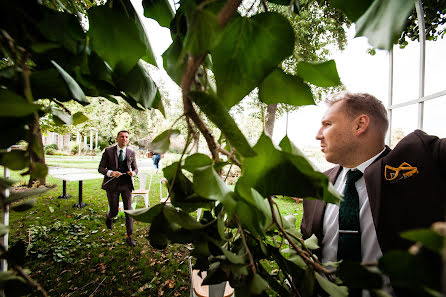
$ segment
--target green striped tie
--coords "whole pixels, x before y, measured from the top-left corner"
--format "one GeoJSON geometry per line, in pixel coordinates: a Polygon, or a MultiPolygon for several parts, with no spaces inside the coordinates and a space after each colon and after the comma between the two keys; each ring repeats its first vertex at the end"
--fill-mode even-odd
{"type": "Polygon", "coordinates": [[[123,151],[124,150],[120,149],[118,160],[120,164],[124,159],[123,156],[123,151]]]}

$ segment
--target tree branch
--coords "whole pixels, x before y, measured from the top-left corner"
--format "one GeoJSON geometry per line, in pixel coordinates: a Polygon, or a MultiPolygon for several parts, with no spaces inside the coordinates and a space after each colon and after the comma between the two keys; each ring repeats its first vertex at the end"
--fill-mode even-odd
{"type": "Polygon", "coordinates": [[[255,264],[251,253],[247,244],[241,224],[237,214],[234,215],[238,226],[238,228],[240,231],[241,238],[245,249],[250,261],[250,264],[249,264],[253,273],[254,274],[258,273],[257,272],[255,264]]]}

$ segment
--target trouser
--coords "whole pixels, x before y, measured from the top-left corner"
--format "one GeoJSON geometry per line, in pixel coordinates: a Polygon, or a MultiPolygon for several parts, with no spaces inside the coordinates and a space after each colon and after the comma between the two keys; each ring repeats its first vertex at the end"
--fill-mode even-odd
{"type": "MultiPolygon", "coordinates": [[[[125,210],[132,210],[131,197],[131,191],[128,185],[118,185],[117,191],[111,192],[107,190],[107,195],[110,211],[106,214],[110,218],[117,216],[118,212],[119,200],[119,196],[121,196],[125,210]]],[[[126,222],[126,230],[128,235],[132,235],[133,231],[133,219],[127,214],[125,214],[126,222]]]]}

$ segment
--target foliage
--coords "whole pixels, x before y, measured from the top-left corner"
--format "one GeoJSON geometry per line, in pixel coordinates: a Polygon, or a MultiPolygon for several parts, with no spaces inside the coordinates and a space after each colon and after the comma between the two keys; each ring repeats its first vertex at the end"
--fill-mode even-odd
{"type": "Polygon", "coordinates": [[[50,155],[52,155],[58,148],[57,144],[49,144],[44,147],[44,153],[50,155]]]}

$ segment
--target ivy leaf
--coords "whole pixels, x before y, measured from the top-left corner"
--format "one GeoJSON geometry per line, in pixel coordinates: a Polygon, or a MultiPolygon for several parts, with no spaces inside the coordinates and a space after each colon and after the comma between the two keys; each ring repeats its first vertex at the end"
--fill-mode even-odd
{"type": "Polygon", "coordinates": [[[348,290],[346,286],[339,286],[331,282],[324,277],[320,275],[316,272],[314,272],[315,277],[318,283],[324,291],[328,293],[330,296],[335,297],[347,297],[348,295],[348,290]]]}
{"type": "Polygon", "coordinates": [[[340,197],[333,188],[324,174],[314,169],[310,162],[304,156],[290,141],[286,136],[280,143],[281,150],[275,147],[269,137],[263,133],[254,147],[257,156],[244,159],[243,165],[243,174],[237,183],[244,183],[244,186],[251,187],[257,190],[262,196],[267,197],[273,195],[284,195],[293,197],[310,198],[314,198],[326,201],[332,203],[339,203],[340,197]]]}
{"type": "Polygon", "coordinates": [[[251,232],[255,236],[264,236],[264,231],[266,223],[265,222],[265,216],[250,205],[242,200],[237,201],[236,208],[236,212],[240,220],[241,224],[251,232]]]}
{"type": "Polygon", "coordinates": [[[225,135],[227,139],[237,150],[239,152],[244,156],[254,156],[255,153],[251,147],[243,134],[240,130],[235,122],[229,114],[225,106],[221,102],[221,101],[212,96],[202,92],[190,92],[189,94],[190,98],[194,101],[207,116],[225,135]]]}
{"type": "Polygon", "coordinates": [[[318,244],[318,240],[316,236],[313,234],[312,236],[304,241],[305,246],[310,249],[315,250],[319,248],[318,244]]]}
{"type": "Polygon", "coordinates": [[[159,249],[164,249],[167,247],[168,241],[168,235],[169,229],[168,227],[169,223],[166,219],[162,212],[160,214],[154,217],[151,224],[148,238],[150,243],[152,247],[159,249]]]}
{"type": "Polygon", "coordinates": [[[242,183],[237,183],[235,189],[236,193],[248,204],[258,210],[256,212],[256,218],[259,213],[263,215],[259,218],[257,220],[261,223],[272,221],[271,210],[268,201],[262,196],[253,188],[249,187],[242,183]]]}
{"type": "Polygon", "coordinates": [[[286,18],[279,14],[274,12],[266,12],[254,16],[250,18],[243,17],[234,17],[230,23],[226,26],[220,42],[216,48],[211,51],[213,62],[213,67],[217,84],[218,97],[228,109],[238,103],[243,97],[247,95],[264,80],[267,75],[274,70],[281,61],[293,53],[294,45],[294,33],[293,29],[286,18]]]}
{"type": "Polygon", "coordinates": [[[163,210],[164,215],[166,218],[170,223],[175,223],[183,227],[184,229],[189,230],[196,230],[205,228],[208,225],[204,225],[198,222],[197,221],[197,220],[186,213],[173,207],[169,206],[166,205],[163,210]]]}
{"type": "Polygon", "coordinates": [[[170,27],[170,24],[173,19],[175,14],[168,0],[143,0],[142,3],[144,10],[144,17],[151,18],[157,21],[160,26],[168,28],[170,27]]]}
{"type": "Polygon", "coordinates": [[[164,131],[159,135],[152,140],[150,147],[153,151],[160,154],[164,153],[169,149],[170,143],[170,137],[172,137],[176,136],[180,134],[179,130],[173,129],[175,130],[171,130],[169,129],[164,131]]]}
{"type": "Polygon", "coordinates": [[[2,153],[0,154],[1,158],[0,160],[1,160],[0,164],[12,170],[21,170],[29,166],[29,161],[27,161],[27,153],[26,151],[18,150],[11,150],[13,151],[2,153]]]}
{"type": "Polygon", "coordinates": [[[303,82],[301,78],[299,77],[284,73],[281,69],[277,68],[268,75],[259,87],[259,100],[267,104],[283,103],[296,106],[309,105],[313,105],[315,104],[311,90],[309,86],[303,82]]]}
{"type": "Polygon", "coordinates": [[[139,221],[147,223],[152,223],[155,217],[162,213],[164,205],[162,204],[158,204],[150,208],[144,208],[132,210],[124,210],[125,214],[126,213],[136,220],[139,221]]]}
{"type": "Polygon", "coordinates": [[[390,50],[401,34],[407,22],[409,16],[415,8],[415,4],[416,0],[375,0],[367,10],[356,22],[356,33],[355,37],[360,36],[364,36],[368,38],[370,44],[375,48],[390,50]]]}
{"type": "Polygon", "coordinates": [[[66,124],[67,125],[72,125],[73,123],[73,118],[68,113],[61,109],[56,107],[52,107],[51,110],[51,112],[53,116],[53,118],[56,124],[57,125],[61,126],[66,124]]]}
{"type": "Polygon", "coordinates": [[[125,15],[106,6],[96,6],[88,9],[89,27],[88,35],[90,37],[92,49],[103,59],[108,63],[113,70],[123,74],[127,73],[133,68],[140,58],[146,55],[146,48],[143,35],[139,31],[137,24],[125,15]]]}
{"type": "Polygon", "coordinates": [[[32,198],[34,199],[29,199],[17,205],[11,207],[11,209],[17,212],[23,212],[30,209],[35,205],[36,199],[32,198]]]}
{"type": "Polygon", "coordinates": [[[147,109],[148,108],[157,107],[155,104],[157,92],[158,90],[150,75],[147,70],[144,66],[142,60],[139,60],[137,64],[133,67],[131,71],[126,74],[122,75],[115,75],[114,79],[116,85],[120,88],[129,96],[142,106],[147,109]]]}
{"type": "Polygon", "coordinates": [[[11,91],[4,89],[0,89],[0,116],[5,117],[22,117],[33,113],[39,110],[41,106],[37,104],[31,104],[27,102],[23,97],[11,91]]]}
{"type": "Polygon", "coordinates": [[[207,155],[199,153],[195,153],[185,159],[185,163],[183,167],[183,169],[184,169],[192,173],[198,168],[205,166],[212,165],[212,160],[207,155]]]}
{"type": "Polygon", "coordinates": [[[323,62],[305,62],[303,61],[299,62],[296,68],[297,75],[301,77],[306,81],[316,86],[323,87],[331,87],[340,85],[341,83],[337,70],[335,61],[333,60],[323,62]]]}
{"type": "Polygon", "coordinates": [[[353,22],[354,22],[367,10],[374,0],[365,0],[361,1],[351,0],[331,0],[330,3],[331,3],[333,7],[337,8],[343,11],[348,18],[353,22]]]}
{"type": "Polygon", "coordinates": [[[433,230],[429,229],[415,229],[417,230],[412,230],[401,233],[401,237],[413,241],[422,243],[426,247],[439,254],[441,254],[441,252],[445,238],[433,230]]]}
{"type": "Polygon", "coordinates": [[[182,56],[187,52],[196,57],[214,48],[218,43],[221,36],[222,28],[218,22],[215,14],[208,10],[200,8],[192,1],[187,1],[185,12],[188,24],[187,31],[184,41],[184,46],[182,56]]]}
{"type": "Polygon", "coordinates": [[[255,295],[261,294],[264,291],[269,288],[268,283],[267,281],[263,279],[260,275],[256,273],[253,277],[250,284],[250,292],[255,295]]]}
{"type": "Polygon", "coordinates": [[[51,62],[59,73],[61,77],[64,81],[69,92],[73,99],[84,105],[89,104],[89,102],[84,93],[80,87],[77,83],[62,67],[58,65],[55,61],[51,60],[51,62]]]}
{"type": "Polygon", "coordinates": [[[84,113],[79,111],[79,112],[74,113],[72,116],[73,121],[73,125],[77,125],[84,122],[88,121],[89,119],[84,113]]]}
{"type": "Polygon", "coordinates": [[[180,86],[181,82],[182,76],[185,70],[187,61],[187,56],[181,56],[183,45],[181,39],[177,37],[173,41],[173,42],[166,51],[162,54],[163,60],[163,67],[166,71],[172,80],[180,86]]]}

